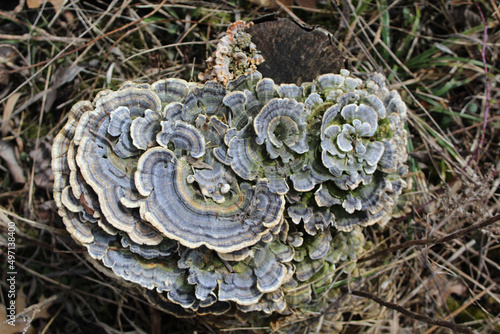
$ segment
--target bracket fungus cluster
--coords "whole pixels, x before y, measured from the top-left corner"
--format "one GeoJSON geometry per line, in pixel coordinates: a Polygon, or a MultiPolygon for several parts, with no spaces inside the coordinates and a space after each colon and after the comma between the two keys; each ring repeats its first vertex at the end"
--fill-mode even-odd
{"type": "Polygon", "coordinates": [[[302,85],[279,84],[255,71],[224,82],[208,81],[202,84],[171,78],[148,84],[125,83],[118,91],[101,91],[92,102],[79,102],[71,110],[68,120],[53,144],[54,198],[64,223],[72,237],[88,249],[88,254],[116,276],[141,287],[150,302],[176,315],[221,314],[231,310],[240,312],[287,313],[292,311],[315,312],[321,309],[321,292],[333,281],[336,267],[357,259],[365,242],[361,227],[388,221],[399,196],[406,185],[402,177],[406,174],[406,107],[397,92],[388,90],[383,75],[375,74],[363,81],[343,70],[338,74],[324,74],[302,85]]]}
{"type": "Polygon", "coordinates": [[[263,56],[252,41],[252,36],[246,31],[255,24],[252,22],[237,21],[229,26],[225,35],[219,42],[216,50],[213,55],[207,59],[207,68],[204,73],[200,73],[199,77],[201,81],[213,80],[225,84],[241,75],[250,73],[256,70],[257,65],[260,65],[264,60],[263,56]]]}

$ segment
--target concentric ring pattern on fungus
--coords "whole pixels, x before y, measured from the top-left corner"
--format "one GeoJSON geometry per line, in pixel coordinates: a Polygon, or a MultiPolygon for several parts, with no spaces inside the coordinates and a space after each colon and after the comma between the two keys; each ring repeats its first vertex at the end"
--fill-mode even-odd
{"type": "Polygon", "coordinates": [[[150,85],[127,82],[117,91],[101,91],[94,100],[77,103],[70,112],[68,120],[53,144],[54,196],[59,212],[71,236],[88,250],[88,254],[116,276],[141,287],[150,302],[180,316],[211,313],[220,314],[232,309],[247,312],[260,311],[264,313],[315,312],[321,308],[317,290],[330,284],[339,265],[357,259],[364,245],[363,226],[386,223],[406,183],[403,179],[406,173],[406,107],[398,93],[387,89],[383,75],[374,74],[364,81],[343,70],[338,74],[325,74],[299,86],[292,84],[276,84],[256,71],[242,75],[224,85],[214,81],[198,84],[178,79],[161,80],[150,85]]]}

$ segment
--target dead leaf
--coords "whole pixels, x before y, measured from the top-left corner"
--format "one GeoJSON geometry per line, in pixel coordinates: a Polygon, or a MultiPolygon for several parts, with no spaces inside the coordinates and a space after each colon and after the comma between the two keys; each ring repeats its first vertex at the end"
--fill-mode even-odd
{"type": "Polygon", "coordinates": [[[17,296],[15,300],[15,312],[16,316],[22,313],[25,316],[20,316],[11,322],[11,317],[7,318],[7,309],[5,305],[0,305],[0,333],[5,334],[15,334],[20,332],[28,334],[33,334],[37,333],[37,330],[31,326],[31,322],[36,319],[42,318],[45,319],[51,316],[47,311],[47,310],[56,299],[52,297],[47,300],[42,297],[39,303],[26,308],[26,296],[21,289],[17,291],[17,296]]]}
{"type": "Polygon", "coordinates": [[[61,86],[69,82],[74,80],[75,77],[81,72],[83,68],[77,65],[73,65],[57,68],[57,69],[52,77],[51,82],[50,88],[46,92],[46,99],[45,103],[44,112],[48,112],[51,108],[57,97],[58,89],[61,86]]]}
{"type": "MultiPolygon", "coordinates": [[[[268,8],[273,8],[278,6],[275,0],[248,0],[248,1],[257,5],[262,6],[268,8]]],[[[280,0],[281,4],[288,7],[292,5],[292,0],[280,0]]]]}
{"type": "Polygon", "coordinates": [[[200,160],[193,158],[190,156],[186,156],[186,161],[194,167],[196,168],[203,169],[213,169],[213,166],[210,165],[200,160]]]}
{"type": "Polygon", "coordinates": [[[52,172],[51,165],[51,140],[45,138],[40,141],[37,150],[33,150],[28,154],[33,161],[37,160],[34,166],[35,169],[34,174],[34,181],[36,186],[47,190],[52,191],[54,177],[52,172]]]}
{"type": "Polygon", "coordinates": [[[50,110],[50,108],[55,100],[54,96],[57,92],[57,89],[62,85],[68,82],[73,80],[83,68],[77,65],[71,65],[60,70],[56,70],[56,75],[55,73],[49,89],[40,92],[23,103],[20,107],[16,109],[15,114],[17,114],[24,110],[34,103],[41,99],[46,95],[47,95],[44,111],[46,112],[50,110]]]}
{"type": "MultiPolygon", "coordinates": [[[[66,1],[67,0],[49,0],[48,1],[54,8],[56,12],[60,11],[66,1]]],[[[27,4],[28,8],[35,9],[33,8],[38,8],[48,0],[46,0],[27,0],[27,4]]]]}
{"type": "Polygon", "coordinates": [[[434,295],[436,300],[437,307],[442,307],[448,298],[453,294],[463,298],[467,293],[467,288],[461,280],[455,277],[449,275],[449,273],[441,271],[437,265],[433,264],[432,266],[434,273],[434,279],[427,282],[427,291],[426,295],[429,296],[434,295]]]}
{"type": "Polygon", "coordinates": [[[316,8],[317,0],[295,0],[296,3],[300,6],[307,8],[316,8]]]}
{"type": "Polygon", "coordinates": [[[16,154],[16,149],[12,143],[4,141],[0,139],[0,157],[4,160],[15,183],[24,184],[26,181],[23,170],[19,162],[19,153],[16,154]]]}
{"type": "Polygon", "coordinates": [[[8,136],[7,135],[9,131],[9,125],[12,113],[16,104],[18,100],[21,95],[21,93],[16,93],[9,97],[9,98],[6,103],[5,108],[3,114],[3,118],[1,127],[1,131],[2,137],[8,136]]]}
{"type": "Polygon", "coordinates": [[[40,2],[37,0],[27,0],[27,4],[28,8],[34,9],[32,8],[39,8],[40,6],[43,2],[44,1],[40,2]]]}

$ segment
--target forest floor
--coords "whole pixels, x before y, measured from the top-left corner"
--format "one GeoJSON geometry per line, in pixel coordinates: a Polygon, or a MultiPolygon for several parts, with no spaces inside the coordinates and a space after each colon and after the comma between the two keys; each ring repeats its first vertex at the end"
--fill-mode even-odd
{"type": "Polygon", "coordinates": [[[162,328],[168,328],[168,333],[232,333],[286,331],[288,323],[262,328],[212,328],[204,318],[179,320],[153,308],[131,291],[119,287],[85,260],[85,250],[72,241],[57,213],[52,195],[51,142],[65,122],[72,105],[81,100],[92,100],[100,89],[117,89],[123,81],[150,82],[172,76],[194,82],[229,24],[239,19],[248,20],[278,11],[279,15],[326,28],[331,32],[337,45],[348,58],[353,73],[384,72],[391,88],[399,90],[409,109],[408,144],[411,190],[406,194],[409,205],[408,212],[382,229],[373,227],[367,229],[374,250],[364,257],[372,273],[349,288],[369,293],[351,298],[332,312],[304,319],[303,333],[329,332],[334,328],[343,333],[450,333],[454,332],[500,333],[500,135],[500,12],[496,1],[323,0],[285,1],[159,1],[139,0],[111,1],[13,0],[0,3],[0,333],[160,333],[162,328]],[[6,322],[10,300],[14,300],[18,317],[15,327],[6,322]]]}

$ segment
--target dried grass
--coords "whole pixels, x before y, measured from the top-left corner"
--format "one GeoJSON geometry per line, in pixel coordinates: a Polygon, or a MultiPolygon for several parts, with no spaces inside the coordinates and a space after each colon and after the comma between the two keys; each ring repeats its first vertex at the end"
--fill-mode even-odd
{"type": "Polygon", "coordinates": [[[268,9],[240,1],[163,1],[161,6],[148,0],[96,1],[68,1],[56,12],[49,3],[33,9],[23,6],[0,11],[0,99],[2,123],[2,143],[12,149],[26,181],[16,183],[5,159],[0,163],[0,244],[2,301],[6,301],[7,225],[10,220],[16,222],[16,288],[24,291],[28,305],[47,305],[43,298],[50,297],[49,318],[32,320],[31,325],[37,332],[162,333],[167,327],[169,333],[221,333],[281,331],[308,333],[354,332],[369,333],[451,333],[445,327],[434,325],[352,293],[361,290],[413,313],[473,328],[476,333],[500,332],[500,226],[498,222],[478,228],[452,239],[437,243],[439,239],[499,214],[500,169],[498,131],[500,123],[499,9],[494,1],[440,3],[400,1],[318,1],[315,8],[280,6],[284,16],[294,16],[311,25],[319,24],[327,27],[350,60],[355,74],[382,70],[388,77],[392,87],[401,90],[410,108],[409,178],[414,187],[406,194],[412,210],[383,229],[375,227],[368,229],[372,250],[365,256],[378,255],[360,264],[359,274],[347,281],[335,281],[335,288],[342,287],[324,315],[307,318],[292,317],[261,328],[242,327],[238,324],[216,330],[212,318],[178,320],[151,307],[131,289],[121,288],[89,264],[82,249],[70,239],[56,213],[51,194],[51,177],[46,165],[51,156],[44,147],[64,124],[67,112],[76,101],[91,98],[102,88],[116,88],[126,80],[148,82],[167,77],[178,77],[194,81],[228,24],[237,19],[250,19],[269,13],[268,9]],[[379,251],[396,245],[404,245],[388,254],[379,251]]]}

